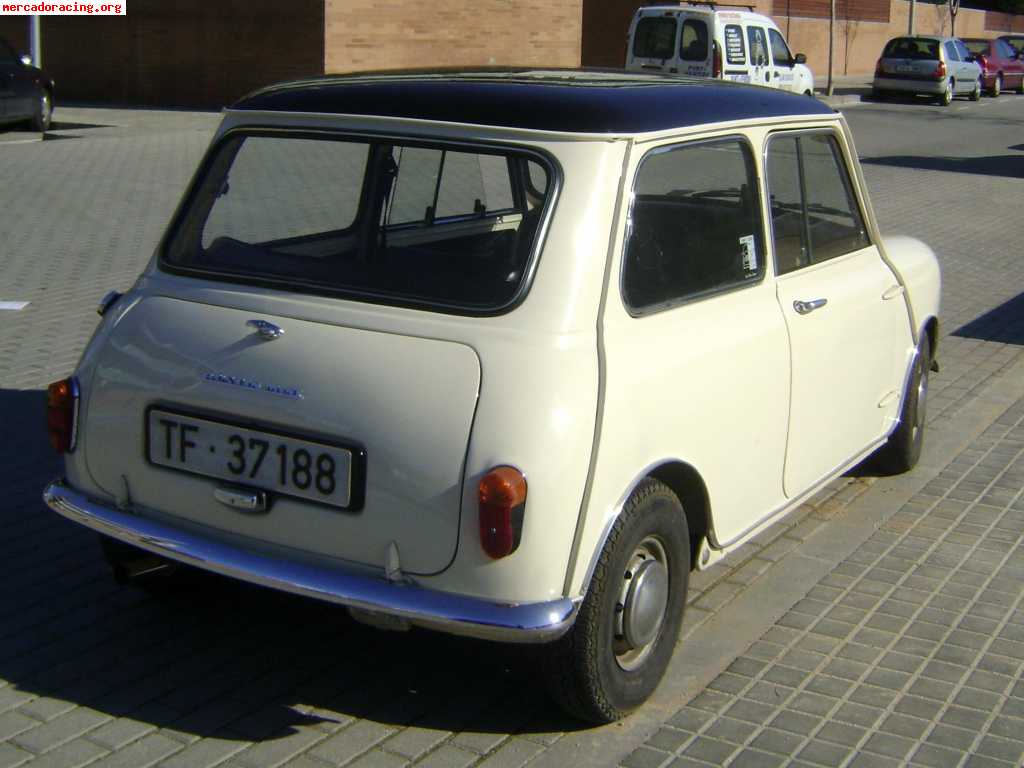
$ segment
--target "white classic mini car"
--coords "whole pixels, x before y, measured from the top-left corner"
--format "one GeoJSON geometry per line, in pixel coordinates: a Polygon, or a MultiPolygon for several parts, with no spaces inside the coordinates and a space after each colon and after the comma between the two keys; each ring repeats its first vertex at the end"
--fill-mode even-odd
{"type": "Polygon", "coordinates": [[[593,721],[611,721],[643,702],[658,684],[678,639],[690,570],[707,566],[872,453],[887,472],[911,468],[920,454],[929,368],[934,365],[941,277],[932,251],[917,240],[879,236],[849,132],[841,115],[806,96],[718,81],[617,72],[507,70],[455,73],[385,73],[321,78],[269,87],[232,106],[148,267],[129,292],[103,300],[103,319],[73,375],[49,388],[49,430],[67,469],[44,493],[50,508],[98,532],[117,576],[142,579],[178,562],[346,606],[362,621],[397,629],[413,625],[500,641],[542,643],[554,697],[571,712],[593,721]]]}

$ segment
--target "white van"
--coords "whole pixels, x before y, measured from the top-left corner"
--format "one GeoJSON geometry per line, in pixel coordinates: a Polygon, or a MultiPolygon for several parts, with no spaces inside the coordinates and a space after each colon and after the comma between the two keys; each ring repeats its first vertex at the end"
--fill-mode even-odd
{"type": "Polygon", "coordinates": [[[630,25],[626,69],[658,71],[732,80],[813,95],[813,76],[802,53],[793,55],[781,31],[770,18],[753,12],[753,6],[729,6],[730,10],[718,10],[723,6],[713,3],[686,2],[678,5],[641,7],[636,12],[630,25]]]}

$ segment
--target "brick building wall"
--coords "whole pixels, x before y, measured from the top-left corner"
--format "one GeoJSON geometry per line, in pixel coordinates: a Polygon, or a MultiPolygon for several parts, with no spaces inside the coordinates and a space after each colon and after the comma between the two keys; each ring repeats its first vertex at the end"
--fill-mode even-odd
{"type": "Polygon", "coordinates": [[[546,65],[572,67],[580,65],[581,24],[582,0],[477,0],[470,4],[462,0],[438,0],[425,4],[419,0],[325,0],[325,68],[328,73],[389,68],[421,68],[471,65],[546,65]]]}
{"type": "MultiPolygon", "coordinates": [[[[56,81],[58,102],[71,100],[171,106],[180,105],[222,106],[269,82],[321,73],[324,59],[323,0],[216,0],[133,0],[127,15],[119,17],[49,16],[41,19],[43,66],[56,81]]],[[[0,33],[20,51],[28,52],[28,17],[0,17],[0,33]]]]}

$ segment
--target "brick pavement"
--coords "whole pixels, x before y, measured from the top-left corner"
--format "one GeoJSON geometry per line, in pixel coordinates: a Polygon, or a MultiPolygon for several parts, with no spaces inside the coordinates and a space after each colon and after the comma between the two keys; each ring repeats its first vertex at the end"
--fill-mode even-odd
{"type": "MultiPolygon", "coordinates": [[[[897,709],[903,699],[939,701],[920,692],[964,634],[934,639],[929,655],[917,657],[899,645],[876,647],[899,619],[934,634],[936,611],[954,607],[959,626],[976,615],[986,620],[990,596],[1005,594],[1006,574],[981,582],[966,563],[940,579],[929,560],[968,548],[986,558],[1020,513],[1019,499],[997,499],[1005,484],[1020,480],[1020,462],[1006,451],[1021,437],[1020,406],[1011,407],[983,436],[984,458],[972,447],[935,472],[936,478],[852,553],[852,561],[807,582],[771,629],[751,635],[726,673],[708,664],[709,687],[668,679],[651,706],[621,724],[581,731],[540,697],[528,651],[427,634],[385,635],[354,624],[334,608],[215,579],[202,579],[192,591],[157,599],[111,584],[90,534],[42,510],[38,490],[58,470],[38,425],[44,384],[68,373],[95,324],[94,304],[107,289],[128,286],[150,253],[218,119],[213,114],[64,110],[57,116],[78,126],[55,132],[64,139],[0,149],[10,183],[0,196],[7,236],[0,243],[0,299],[31,300],[28,311],[0,315],[7,333],[0,343],[0,413],[12,440],[0,442],[6,482],[0,514],[7,535],[0,545],[6,579],[0,585],[0,767],[23,765],[311,766],[350,765],[494,766],[575,762],[680,765],[698,755],[778,764],[772,754],[820,762],[862,729],[843,759],[878,762],[911,739],[915,756],[978,709],[979,672],[1010,677],[997,662],[1012,657],[1019,614],[1008,607],[994,637],[951,682],[941,711],[916,736],[907,729],[926,711],[897,709]],[[832,684],[832,709],[814,714],[802,701],[832,684]],[[984,531],[964,516],[969,508],[990,515],[984,531]],[[893,692],[889,700],[860,701],[876,688],[893,692]],[[731,708],[742,701],[753,705],[742,719],[731,708]],[[899,691],[887,670],[908,676],[899,691]],[[918,590],[919,605],[895,590],[918,590]],[[912,671],[905,656],[923,659],[912,671]]],[[[1006,247],[1016,240],[999,207],[978,210],[967,227],[931,214],[930,204],[943,199],[942,184],[921,184],[921,174],[945,181],[948,174],[869,164],[865,167],[883,228],[890,222],[936,245],[947,275],[942,374],[933,378],[929,422],[952,433],[989,384],[1015,369],[1024,341],[1017,295],[1021,274],[1006,247]]],[[[845,477],[710,571],[694,575],[685,638],[723,637],[716,622],[793,573],[804,549],[828,540],[847,512],[879,491],[873,476],[845,477]]],[[[1002,746],[1018,689],[1003,690],[999,713],[975,728],[974,760],[1002,746]]],[[[957,177],[966,194],[1013,184],[1013,179],[957,177]]],[[[1011,578],[1019,567],[1010,548],[997,566],[1011,578]]]]}

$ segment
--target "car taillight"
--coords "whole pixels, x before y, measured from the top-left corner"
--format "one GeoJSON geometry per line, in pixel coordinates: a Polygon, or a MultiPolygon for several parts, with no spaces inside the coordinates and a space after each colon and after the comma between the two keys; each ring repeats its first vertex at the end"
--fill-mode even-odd
{"type": "Polygon", "coordinates": [[[47,423],[51,445],[58,454],[72,453],[76,446],[79,391],[78,382],[73,376],[49,385],[47,393],[47,423]]]}
{"type": "Polygon", "coordinates": [[[976,61],[981,68],[983,72],[987,72],[988,63],[987,59],[985,55],[979,55],[976,60],[976,61]]]}
{"type": "Polygon", "coordinates": [[[946,74],[946,66],[943,60],[938,61],[936,69],[934,73],[934,79],[939,80],[945,78],[946,74]]]}
{"type": "Polygon", "coordinates": [[[722,78],[722,54],[720,48],[716,40],[713,44],[712,78],[722,78]]]}
{"type": "Polygon", "coordinates": [[[518,549],[521,539],[527,492],[527,484],[524,476],[519,470],[509,466],[498,466],[489,471],[479,482],[478,491],[481,545],[488,556],[494,559],[505,557],[518,549]]]}
{"type": "Polygon", "coordinates": [[[882,59],[879,59],[876,64],[875,71],[875,76],[881,76],[884,74],[883,61],[882,59]]]}

